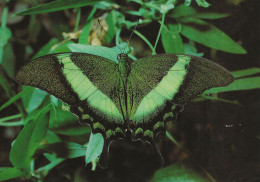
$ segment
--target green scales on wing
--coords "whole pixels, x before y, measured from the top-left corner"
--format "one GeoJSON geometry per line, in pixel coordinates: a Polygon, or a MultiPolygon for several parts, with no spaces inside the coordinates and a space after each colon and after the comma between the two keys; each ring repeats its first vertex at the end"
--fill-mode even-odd
{"type": "Polygon", "coordinates": [[[93,133],[101,133],[105,140],[103,151],[101,155],[101,165],[106,166],[106,162],[108,158],[108,148],[111,141],[121,138],[125,138],[127,132],[131,132],[132,140],[136,140],[140,139],[155,144],[155,138],[159,132],[165,132],[167,122],[175,117],[178,111],[178,105],[182,105],[194,97],[213,87],[228,86],[233,80],[232,75],[224,68],[206,59],[188,55],[162,54],[143,58],[130,63],[126,54],[118,54],[118,64],[113,61],[102,57],[84,53],[62,53],[44,56],[36,59],[23,67],[18,73],[16,77],[17,82],[23,85],[35,86],[53,95],[71,105],[71,111],[79,117],[79,120],[86,122],[91,126],[93,133]]]}

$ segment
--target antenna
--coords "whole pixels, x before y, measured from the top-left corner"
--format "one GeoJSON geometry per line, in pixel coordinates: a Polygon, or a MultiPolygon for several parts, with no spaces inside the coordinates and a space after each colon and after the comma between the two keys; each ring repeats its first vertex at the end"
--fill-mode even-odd
{"type": "MultiPolygon", "coordinates": [[[[101,24],[99,19],[98,17],[98,22],[101,28],[101,30],[104,30],[108,36],[112,39],[113,39],[111,35],[107,32],[101,24]]],[[[116,44],[116,45],[119,49],[121,53],[123,53],[119,46],[116,44]]]]}
{"type": "Polygon", "coordinates": [[[126,47],[130,46],[129,45],[129,41],[131,38],[133,34],[137,27],[137,26],[139,23],[140,22],[143,20],[139,19],[138,19],[136,24],[132,32],[127,41],[127,45],[124,49],[125,52],[126,47]]]}

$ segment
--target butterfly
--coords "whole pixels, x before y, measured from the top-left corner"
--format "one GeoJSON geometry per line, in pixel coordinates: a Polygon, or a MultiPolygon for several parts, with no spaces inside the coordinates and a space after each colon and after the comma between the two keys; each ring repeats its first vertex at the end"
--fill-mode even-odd
{"type": "Polygon", "coordinates": [[[159,54],[143,58],[133,61],[124,53],[118,54],[118,63],[106,58],[100,56],[84,53],[68,52],[48,55],[37,58],[27,64],[20,69],[15,78],[18,83],[39,88],[55,96],[71,106],[69,111],[77,115],[80,121],[88,123],[92,129],[92,133],[101,133],[104,139],[104,144],[103,151],[100,157],[100,167],[107,167],[108,153],[110,143],[115,140],[120,139],[124,139],[129,132],[132,140],[141,140],[156,145],[155,140],[159,133],[165,133],[167,122],[174,119],[180,110],[179,106],[183,105],[193,98],[201,94],[206,90],[215,87],[221,87],[226,86],[233,82],[233,76],[223,67],[213,62],[203,58],[189,55],[179,54],[159,54]]]}

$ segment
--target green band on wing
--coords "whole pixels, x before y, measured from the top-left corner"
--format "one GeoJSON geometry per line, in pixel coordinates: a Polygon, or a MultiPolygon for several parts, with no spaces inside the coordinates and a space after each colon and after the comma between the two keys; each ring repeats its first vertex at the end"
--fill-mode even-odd
{"type": "Polygon", "coordinates": [[[150,130],[146,130],[144,133],[145,138],[146,137],[153,138],[153,132],[150,130]]]}
{"type": "Polygon", "coordinates": [[[158,112],[159,107],[164,105],[166,100],[173,100],[174,97],[177,93],[180,87],[184,80],[186,73],[187,75],[186,66],[190,64],[189,63],[191,58],[187,56],[181,55],[182,56],[178,56],[178,60],[169,70],[167,75],[163,77],[163,78],[154,89],[149,92],[142,100],[137,109],[135,114],[134,115],[131,119],[137,123],[141,123],[141,122],[149,120],[149,118],[153,117],[154,113],[158,112]],[[144,116],[148,116],[145,119],[144,116]]]}
{"type": "Polygon", "coordinates": [[[135,135],[139,135],[137,134],[143,133],[143,129],[141,128],[137,128],[135,132],[135,135]]]}
{"type": "Polygon", "coordinates": [[[89,106],[93,107],[93,111],[97,111],[96,113],[102,117],[106,117],[109,121],[123,123],[123,117],[116,106],[110,98],[99,90],[88,78],[82,71],[79,67],[76,66],[69,56],[71,54],[60,54],[62,55],[57,55],[58,61],[63,64],[63,73],[67,80],[70,84],[74,91],[78,96],[80,100],[87,100],[89,106]]]}
{"type": "Polygon", "coordinates": [[[110,138],[110,137],[115,135],[115,131],[111,130],[107,130],[109,131],[106,131],[106,138],[110,138]]]}
{"type": "Polygon", "coordinates": [[[93,126],[94,129],[99,129],[103,131],[105,131],[105,128],[101,123],[97,122],[98,123],[94,123],[93,126]]]}
{"type": "Polygon", "coordinates": [[[153,127],[153,129],[154,131],[159,128],[164,128],[164,122],[157,122],[153,127]]]}

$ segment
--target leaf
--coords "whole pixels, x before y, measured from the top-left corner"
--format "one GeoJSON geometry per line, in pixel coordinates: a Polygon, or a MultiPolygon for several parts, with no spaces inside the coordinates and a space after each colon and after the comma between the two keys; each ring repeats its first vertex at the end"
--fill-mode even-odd
{"type": "Polygon", "coordinates": [[[53,12],[68,9],[77,8],[92,5],[100,1],[98,0],[94,1],[90,0],[65,0],[67,1],[62,0],[59,0],[55,1],[41,5],[36,6],[23,11],[16,14],[14,15],[20,15],[18,16],[24,15],[28,15],[44,13],[53,12]]]}
{"type": "Polygon", "coordinates": [[[78,126],[78,118],[73,114],[69,111],[69,106],[66,105],[62,102],[60,100],[57,107],[51,107],[50,111],[50,115],[49,128],[53,130],[58,129],[64,129],[73,127],[78,126]]]}
{"type": "Polygon", "coordinates": [[[84,126],[80,125],[79,124],[78,122],[77,125],[73,125],[69,127],[65,128],[54,129],[53,131],[56,131],[54,132],[62,135],[70,136],[74,136],[85,135],[91,133],[91,128],[88,126],[82,125],[84,126]]]}
{"type": "Polygon", "coordinates": [[[29,87],[25,87],[25,89],[24,89],[20,92],[11,98],[5,103],[0,107],[0,111],[4,109],[13,103],[17,100],[21,98],[21,97],[29,92],[31,92],[29,91],[33,88],[29,87]]]}
{"type": "Polygon", "coordinates": [[[0,38],[1,36],[0,43],[0,47],[4,47],[8,42],[9,39],[11,38],[12,34],[10,29],[6,27],[0,27],[0,38]]]}
{"type": "Polygon", "coordinates": [[[260,73],[260,68],[254,67],[256,68],[250,68],[242,70],[234,71],[233,70],[232,74],[234,77],[235,78],[243,77],[248,76],[249,76],[260,73]]]}
{"type": "Polygon", "coordinates": [[[185,167],[184,165],[180,164],[174,164],[167,167],[156,171],[153,177],[152,182],[192,182],[208,182],[208,180],[207,180],[196,173],[191,169],[185,167]]]}
{"type": "Polygon", "coordinates": [[[29,87],[30,89],[28,93],[24,94],[23,93],[22,100],[23,102],[26,110],[28,111],[26,112],[30,112],[38,108],[42,103],[48,93],[46,93],[46,92],[36,88],[30,87],[29,87]]]}
{"type": "Polygon", "coordinates": [[[79,38],[78,43],[83,44],[88,44],[88,39],[91,27],[93,20],[94,19],[92,19],[88,21],[83,28],[79,38]]]}
{"type": "Polygon", "coordinates": [[[205,19],[218,19],[227,17],[230,15],[227,13],[220,13],[208,12],[206,13],[199,13],[192,15],[191,16],[191,17],[205,19]]]}
{"type": "Polygon", "coordinates": [[[185,5],[182,4],[178,6],[173,10],[173,13],[169,16],[176,19],[176,18],[185,17],[183,16],[188,16],[192,15],[197,14],[197,12],[194,8],[185,6],[185,5]]]}
{"type": "Polygon", "coordinates": [[[192,18],[188,17],[190,18],[183,18],[180,20],[183,24],[182,23],[183,30],[182,28],[181,34],[182,34],[189,39],[202,44],[208,47],[226,52],[232,53],[235,54],[246,54],[246,51],[239,45],[223,32],[214,26],[202,20],[196,19],[197,18],[192,18]]]}
{"type": "Polygon", "coordinates": [[[6,167],[0,167],[0,181],[5,181],[11,179],[17,178],[23,176],[24,173],[20,170],[16,168],[6,167]]]}
{"type": "Polygon", "coordinates": [[[179,26],[171,24],[170,26],[169,24],[169,30],[166,30],[166,28],[163,29],[162,34],[162,42],[164,49],[166,53],[177,53],[182,54],[184,53],[184,49],[182,40],[180,35],[178,31],[179,26]]]}
{"type": "MultiPolygon", "coordinates": [[[[2,62],[2,64],[0,59],[0,62],[2,65],[4,69],[7,73],[9,77],[13,78],[14,77],[15,69],[15,62],[16,58],[14,54],[13,46],[12,46],[11,42],[9,42],[3,47],[2,62]]],[[[1,54],[0,56],[1,58],[1,54]]]]}
{"type": "Polygon", "coordinates": [[[112,60],[117,63],[118,63],[117,57],[118,53],[113,49],[107,47],[101,46],[95,46],[79,44],[69,44],[68,47],[72,52],[78,52],[91,54],[107,58],[108,59],[112,60]]]}
{"type": "Polygon", "coordinates": [[[197,50],[196,46],[194,45],[193,41],[190,41],[188,44],[184,44],[184,50],[185,54],[192,55],[196,56],[201,57],[205,54],[201,53],[198,53],[197,50]]]}
{"type": "Polygon", "coordinates": [[[101,153],[103,148],[104,142],[103,136],[100,134],[99,133],[95,134],[91,133],[90,139],[88,144],[85,158],[85,163],[87,164],[92,161],[96,159],[101,153]]]}
{"type": "Polygon", "coordinates": [[[40,146],[37,152],[40,153],[55,153],[57,158],[75,158],[83,156],[85,156],[87,148],[79,144],[72,142],[56,142],[58,143],[45,144],[40,146]]]}
{"type": "Polygon", "coordinates": [[[260,87],[260,77],[250,77],[248,78],[243,78],[235,80],[233,83],[226,87],[223,87],[213,88],[204,92],[205,94],[214,93],[226,92],[231,91],[248,90],[255,89],[259,89],[260,87]]]}
{"type": "Polygon", "coordinates": [[[10,154],[10,160],[14,167],[19,168],[21,168],[28,172],[30,171],[30,166],[32,158],[36,150],[45,136],[47,132],[48,128],[48,117],[45,113],[49,111],[49,109],[48,105],[45,108],[41,110],[35,115],[35,119],[27,123],[17,137],[11,149],[10,154]]]}
{"type": "Polygon", "coordinates": [[[107,25],[108,25],[108,29],[106,35],[106,42],[109,43],[112,41],[117,31],[117,27],[116,24],[117,20],[116,11],[112,10],[108,15],[106,19],[107,25]]]}
{"type": "Polygon", "coordinates": [[[197,2],[198,6],[205,7],[203,8],[207,8],[211,5],[207,2],[205,1],[207,0],[194,0],[197,2]]]}

